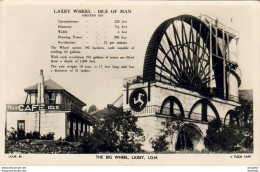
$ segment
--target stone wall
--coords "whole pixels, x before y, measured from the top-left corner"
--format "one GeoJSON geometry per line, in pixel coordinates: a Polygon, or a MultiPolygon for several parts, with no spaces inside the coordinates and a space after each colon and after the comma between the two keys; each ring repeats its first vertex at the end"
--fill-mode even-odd
{"type": "MultiPolygon", "coordinates": [[[[226,115],[229,110],[235,109],[236,106],[239,106],[239,103],[233,102],[234,101],[225,100],[213,97],[214,98],[208,98],[203,96],[196,92],[181,88],[170,85],[168,85],[161,83],[157,82],[151,84],[151,100],[147,102],[147,107],[150,106],[161,106],[163,102],[167,97],[172,96],[176,97],[181,103],[185,112],[185,117],[187,118],[190,111],[193,105],[198,101],[205,98],[209,100],[215,107],[219,113],[220,117],[224,119],[226,115]]],[[[129,86],[129,97],[134,89],[139,88],[143,88],[146,92],[148,95],[148,87],[147,89],[148,84],[146,83],[137,83],[139,84],[134,84],[129,86]]],[[[123,99],[123,105],[124,109],[130,109],[130,108],[129,104],[126,104],[126,89],[124,90],[123,99]]]]}
{"type": "MultiPolygon", "coordinates": [[[[176,97],[181,103],[185,114],[185,118],[187,118],[194,104],[198,101],[202,99],[206,99],[211,102],[216,109],[223,123],[226,115],[229,110],[233,110],[236,106],[240,105],[238,103],[213,97],[214,98],[208,98],[203,96],[196,92],[173,86],[164,84],[159,82],[155,83],[151,83],[151,90],[150,94],[151,98],[147,103],[146,108],[140,112],[136,112],[132,111],[132,115],[133,114],[138,117],[137,125],[144,130],[144,136],[143,149],[148,152],[153,151],[151,141],[161,134],[161,130],[165,127],[161,124],[166,119],[159,115],[160,109],[163,102],[167,97],[172,96],[176,97]]],[[[197,140],[200,150],[204,149],[203,137],[207,136],[206,135],[206,131],[208,127],[206,123],[192,121],[190,120],[187,122],[197,126],[201,132],[203,138],[197,140]]],[[[148,83],[138,83],[129,86],[128,98],[131,94],[136,88],[140,88],[144,89],[148,96],[148,83]]],[[[126,103],[127,92],[125,87],[123,95],[123,109],[130,109],[130,105],[126,103]]],[[[175,140],[172,140],[172,144],[170,146],[174,152],[176,142],[178,136],[176,133],[175,140]]],[[[193,112],[195,112],[199,115],[201,115],[201,107],[196,107],[193,112]]],[[[212,109],[207,106],[208,111],[208,115],[215,116],[212,109]]]]}
{"type": "Polygon", "coordinates": [[[156,139],[162,133],[161,131],[164,127],[161,123],[165,121],[165,118],[162,118],[154,116],[145,116],[143,117],[139,117],[137,122],[137,126],[143,129],[144,139],[142,145],[143,143],[142,149],[149,152],[153,151],[151,141],[156,139]]]}

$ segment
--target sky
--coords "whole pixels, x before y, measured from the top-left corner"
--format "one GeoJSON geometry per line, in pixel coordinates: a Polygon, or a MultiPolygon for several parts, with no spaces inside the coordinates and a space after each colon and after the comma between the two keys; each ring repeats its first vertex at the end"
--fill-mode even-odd
{"type": "Polygon", "coordinates": [[[197,17],[201,14],[205,14],[215,19],[216,17],[222,23],[239,31],[239,40],[237,53],[239,67],[242,73],[242,84],[240,89],[253,89],[254,61],[256,58],[253,53],[254,43],[254,38],[253,27],[254,27],[252,6],[239,3],[233,3],[229,5],[226,3],[214,3],[214,5],[207,5],[210,3],[185,3],[163,2],[159,3],[143,2],[138,5],[134,2],[129,2],[125,3],[121,2],[114,6],[108,5],[98,6],[94,4],[86,6],[77,4],[71,5],[52,4],[44,5],[34,4],[12,5],[7,6],[5,10],[5,49],[5,80],[4,87],[6,95],[6,103],[14,104],[19,103],[24,103],[26,94],[23,89],[38,82],[39,78],[40,69],[44,70],[45,79],[51,78],[67,90],[87,104],[88,107],[94,104],[100,109],[113,102],[123,93],[123,78],[140,75],[142,75],[144,58],[147,45],[155,29],[164,21],[169,18],[184,14],[189,14],[197,17]],[[119,70],[100,70],[95,72],[85,73],[55,73],[50,71],[50,46],[56,44],[57,24],[57,19],[66,19],[68,18],[77,19],[78,15],[56,15],[52,13],[54,8],[89,8],[95,9],[99,8],[106,9],[132,9],[132,14],[127,16],[128,24],[128,40],[130,44],[135,46],[135,51],[117,52],[119,51],[112,52],[117,55],[130,54],[136,57],[131,63],[135,66],[135,69],[119,70]]]}

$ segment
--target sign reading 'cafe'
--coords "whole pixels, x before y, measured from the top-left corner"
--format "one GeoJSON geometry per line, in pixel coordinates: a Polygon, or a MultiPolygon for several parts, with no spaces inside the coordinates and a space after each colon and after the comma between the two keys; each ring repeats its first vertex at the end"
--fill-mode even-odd
{"type": "Polygon", "coordinates": [[[32,104],[28,105],[22,104],[12,104],[10,105],[11,104],[7,105],[7,111],[12,112],[33,112],[41,110],[45,110],[48,111],[53,110],[58,111],[64,109],[63,107],[62,109],[60,105],[48,105],[44,104],[42,105],[32,104]]]}

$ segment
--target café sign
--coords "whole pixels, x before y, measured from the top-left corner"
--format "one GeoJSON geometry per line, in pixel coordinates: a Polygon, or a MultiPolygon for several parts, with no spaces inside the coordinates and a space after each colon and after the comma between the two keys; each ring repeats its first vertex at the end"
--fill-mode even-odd
{"type": "Polygon", "coordinates": [[[53,110],[58,111],[62,110],[60,106],[61,105],[53,105],[41,104],[43,105],[31,104],[28,105],[24,104],[8,104],[6,107],[8,112],[35,112],[40,110],[45,111],[43,110],[48,111],[53,110]]]}

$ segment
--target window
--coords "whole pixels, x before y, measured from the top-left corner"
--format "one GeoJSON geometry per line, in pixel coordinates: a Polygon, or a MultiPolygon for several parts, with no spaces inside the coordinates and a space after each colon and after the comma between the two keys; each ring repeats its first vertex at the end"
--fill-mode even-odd
{"type": "Polygon", "coordinates": [[[54,92],[48,92],[48,104],[56,104],[56,93],[54,92]]]}
{"type": "Polygon", "coordinates": [[[172,96],[167,97],[165,100],[164,100],[162,104],[160,113],[164,115],[166,115],[181,119],[184,118],[184,113],[183,108],[179,100],[176,98],[172,96]]]}
{"type": "Polygon", "coordinates": [[[215,119],[220,119],[219,116],[219,115],[215,107],[209,100],[205,99],[201,99],[194,103],[194,104],[191,109],[189,113],[189,119],[198,120],[205,122],[207,122],[211,121],[215,119]]]}

